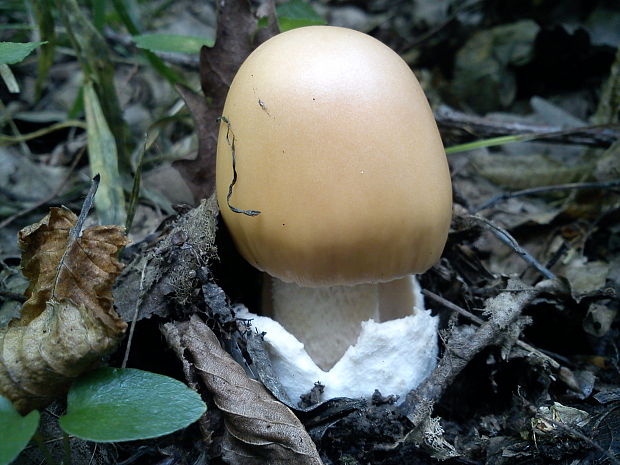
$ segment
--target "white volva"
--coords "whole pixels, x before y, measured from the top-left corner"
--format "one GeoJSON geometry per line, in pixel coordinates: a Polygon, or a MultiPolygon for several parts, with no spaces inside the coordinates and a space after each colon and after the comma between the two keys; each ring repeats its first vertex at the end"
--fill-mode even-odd
{"type": "MultiPolygon", "coordinates": [[[[237,308],[237,317],[252,320],[252,326],[260,332],[265,332],[265,345],[270,354],[274,370],[292,402],[296,403],[301,395],[310,391],[316,381],[325,386],[324,399],[339,397],[370,397],[377,388],[384,395],[397,394],[401,399],[427,377],[435,366],[438,352],[437,335],[437,318],[424,308],[423,298],[414,276],[403,278],[410,284],[412,305],[407,311],[399,310],[404,316],[384,322],[374,320],[388,310],[384,307],[390,304],[384,291],[382,300],[369,289],[362,293],[365,297],[364,306],[368,307],[368,302],[374,302],[374,317],[357,324],[357,335],[342,355],[330,369],[324,370],[311,358],[303,343],[272,318],[256,315],[241,307],[237,308]]],[[[328,316],[317,326],[324,329],[329,324],[330,320],[328,316]]],[[[314,303],[321,305],[325,302],[321,297],[314,303]]],[[[306,304],[312,305],[312,299],[305,299],[306,304]]],[[[330,341],[326,336],[325,343],[329,345],[330,341]]]]}

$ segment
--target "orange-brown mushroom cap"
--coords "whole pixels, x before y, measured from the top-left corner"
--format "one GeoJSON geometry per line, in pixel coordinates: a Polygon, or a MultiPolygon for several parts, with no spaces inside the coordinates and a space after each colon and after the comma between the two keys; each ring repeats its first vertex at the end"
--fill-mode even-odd
{"type": "Polygon", "coordinates": [[[448,164],[432,111],[414,74],[398,55],[379,41],[363,33],[338,27],[312,26],[289,31],[276,36],[258,47],[245,61],[234,78],[224,108],[217,149],[217,196],[221,212],[239,251],[252,265],[284,281],[306,286],[350,285],[390,280],[409,274],[423,272],[438,260],[446,241],[451,215],[451,185],[448,164]],[[227,196],[233,177],[233,140],[237,179],[228,202],[227,196]],[[230,205],[239,209],[261,211],[256,217],[233,212],[230,205]]]}

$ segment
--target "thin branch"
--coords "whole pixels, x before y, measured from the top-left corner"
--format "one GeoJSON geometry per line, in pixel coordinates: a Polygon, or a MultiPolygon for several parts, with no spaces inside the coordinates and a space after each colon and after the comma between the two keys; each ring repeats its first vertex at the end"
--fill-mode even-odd
{"type": "Polygon", "coordinates": [[[405,400],[399,408],[402,414],[408,418],[416,426],[428,409],[429,404],[433,404],[439,400],[447,388],[474,357],[478,353],[488,346],[496,344],[507,328],[519,318],[524,308],[536,297],[542,292],[555,289],[556,281],[544,281],[532,288],[515,279],[511,279],[508,284],[508,288],[497,296],[489,299],[485,302],[485,308],[494,316],[482,324],[476,331],[474,335],[464,335],[453,332],[446,345],[445,351],[434,371],[418,388],[408,394],[405,400]]]}
{"type": "Polygon", "coordinates": [[[524,398],[520,396],[521,399],[532,414],[557,428],[562,430],[566,433],[583,441],[595,449],[600,453],[606,456],[613,465],[620,465],[620,460],[613,454],[609,450],[605,450],[599,443],[588,437],[576,429],[554,419],[546,415],[542,415],[536,407],[524,398]]]}
{"type": "Polygon", "coordinates": [[[595,189],[611,189],[620,185],[620,179],[610,181],[600,182],[571,183],[548,186],[543,186],[500,194],[491,198],[472,210],[475,213],[488,208],[502,201],[509,199],[546,192],[570,190],[595,189]]]}
{"type": "Polygon", "coordinates": [[[56,273],[51,294],[53,299],[56,299],[55,292],[60,276],[62,267],[65,266],[65,259],[67,255],[72,248],[73,245],[81,235],[85,221],[94,202],[94,198],[98,189],[100,178],[98,173],[92,180],[90,189],[85,199],[76,223],[70,230],[68,240],[63,254],[56,269],[56,273]]]}
{"type": "Polygon", "coordinates": [[[138,298],[136,302],[128,337],[127,344],[121,368],[126,368],[129,356],[133,338],[135,328],[135,324],[136,325],[140,307],[143,302],[144,288],[144,282],[145,278],[146,268],[149,262],[146,260],[141,272],[141,276],[139,286],[139,293],[138,298]]]}
{"type": "Polygon", "coordinates": [[[555,275],[543,265],[539,262],[526,250],[519,245],[516,239],[505,230],[494,224],[490,221],[477,215],[469,215],[466,218],[482,226],[490,231],[499,239],[510,247],[525,261],[532,266],[543,275],[546,279],[554,279],[555,275]]]}
{"type": "MultiPolygon", "coordinates": [[[[556,360],[518,338],[516,345],[528,352],[538,357],[547,363],[556,372],[561,374],[560,379],[572,390],[576,392],[581,392],[580,387],[569,369],[563,366],[556,360]]],[[[422,293],[443,306],[465,317],[479,326],[483,325],[485,321],[463,308],[432,292],[424,289],[422,293]]]]}
{"type": "Polygon", "coordinates": [[[608,124],[567,129],[562,127],[527,123],[500,121],[496,119],[468,114],[457,111],[447,106],[443,105],[436,110],[435,115],[438,125],[444,136],[464,140],[493,138],[501,136],[519,135],[530,140],[539,139],[543,142],[581,145],[607,148],[620,139],[620,124],[608,124]]]}

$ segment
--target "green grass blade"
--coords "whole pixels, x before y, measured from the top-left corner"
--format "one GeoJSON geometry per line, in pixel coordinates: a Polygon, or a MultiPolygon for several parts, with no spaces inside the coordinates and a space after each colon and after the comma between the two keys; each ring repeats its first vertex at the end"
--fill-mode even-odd
{"type": "Polygon", "coordinates": [[[124,120],[114,82],[115,67],[110,58],[110,51],[107,43],[80,7],[76,0],[56,0],[59,12],[61,16],[74,50],[87,80],[91,80],[96,91],[98,99],[106,120],[116,140],[119,168],[123,174],[129,174],[130,170],[129,154],[129,130],[124,120]]]}
{"type": "Polygon", "coordinates": [[[521,135],[516,135],[504,136],[480,140],[476,141],[452,146],[445,149],[446,154],[451,154],[473,150],[480,148],[496,146],[518,142],[523,142],[536,139],[541,137],[541,134],[523,134],[521,135]]]}
{"type": "Polygon", "coordinates": [[[101,33],[103,32],[105,26],[106,20],[106,14],[107,0],[91,0],[91,7],[93,18],[93,23],[96,29],[101,33]]]}
{"type": "Polygon", "coordinates": [[[35,89],[35,99],[39,100],[50,69],[53,64],[56,40],[55,27],[55,21],[53,13],[53,9],[52,0],[33,0],[33,10],[39,32],[40,37],[47,42],[39,51],[38,58],[38,66],[37,79],[35,89]]]}
{"type": "MultiPolygon", "coordinates": [[[[145,56],[151,65],[158,73],[172,84],[184,83],[185,82],[183,78],[171,68],[164,63],[159,57],[149,50],[142,50],[143,55],[145,56]]],[[[112,0],[115,9],[121,20],[132,36],[139,35],[140,33],[139,29],[132,19],[130,14],[122,0],[112,0]]]]}
{"type": "Polygon", "coordinates": [[[151,51],[172,52],[178,53],[199,54],[202,46],[213,47],[215,40],[213,37],[201,37],[170,34],[143,34],[132,37],[139,48],[146,49],[151,51]]]}

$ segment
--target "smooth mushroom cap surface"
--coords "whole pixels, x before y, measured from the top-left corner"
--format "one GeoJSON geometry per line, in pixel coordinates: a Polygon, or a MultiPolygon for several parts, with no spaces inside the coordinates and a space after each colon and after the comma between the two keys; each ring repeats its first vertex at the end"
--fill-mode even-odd
{"type": "Polygon", "coordinates": [[[217,152],[217,196],[221,213],[242,256],[257,268],[283,281],[306,286],[350,285],[388,280],[424,271],[437,261],[445,244],[451,217],[451,185],[448,164],[436,124],[424,93],[410,68],[395,52],[374,38],[353,30],[327,26],[313,26],[291,30],[276,36],[258,47],[241,66],[230,88],[223,113],[217,152]],[[259,210],[260,214],[254,217],[233,212],[229,205],[245,210],[259,210]],[[227,197],[233,178],[233,147],[237,178],[228,202],[227,197]]]}

